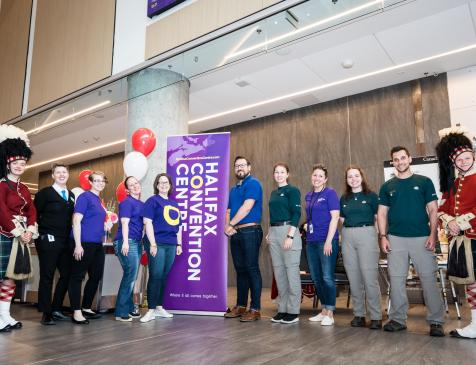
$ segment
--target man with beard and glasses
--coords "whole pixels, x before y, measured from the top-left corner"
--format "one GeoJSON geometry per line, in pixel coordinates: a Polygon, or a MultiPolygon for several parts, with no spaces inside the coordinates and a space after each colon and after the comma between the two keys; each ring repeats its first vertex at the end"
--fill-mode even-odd
{"type": "Polygon", "coordinates": [[[236,305],[224,314],[225,318],[239,318],[243,322],[251,322],[260,319],[260,301],[262,286],[262,280],[259,265],[259,254],[263,233],[260,223],[262,214],[262,187],[260,182],[250,174],[251,165],[248,159],[238,155],[234,161],[234,170],[238,183],[230,190],[228,208],[226,214],[226,223],[225,234],[231,238],[231,252],[236,273],[237,287],[237,298],[236,305]],[[248,292],[251,292],[251,299],[250,308],[247,312],[248,292]]]}
{"type": "Polygon", "coordinates": [[[427,320],[430,326],[430,336],[441,337],[445,335],[443,330],[444,316],[444,306],[440,289],[438,288],[436,275],[437,269],[437,263],[434,251],[437,237],[438,209],[436,192],[432,181],[425,176],[413,174],[410,168],[412,159],[407,148],[400,146],[391,149],[391,156],[396,173],[395,177],[389,180],[382,185],[379,196],[379,204],[377,216],[381,251],[387,254],[391,290],[390,295],[391,302],[389,314],[389,322],[384,325],[384,330],[390,332],[405,330],[408,306],[408,300],[406,292],[406,280],[408,272],[410,258],[417,271],[422,286],[426,306],[428,311],[427,320]]]}

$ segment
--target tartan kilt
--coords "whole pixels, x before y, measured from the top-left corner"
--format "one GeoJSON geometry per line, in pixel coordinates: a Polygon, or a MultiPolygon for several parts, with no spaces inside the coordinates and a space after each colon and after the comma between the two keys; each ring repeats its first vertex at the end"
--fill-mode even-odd
{"type": "Polygon", "coordinates": [[[13,238],[10,238],[0,234],[0,280],[1,280],[5,279],[5,275],[7,268],[12,248],[13,238]]]}

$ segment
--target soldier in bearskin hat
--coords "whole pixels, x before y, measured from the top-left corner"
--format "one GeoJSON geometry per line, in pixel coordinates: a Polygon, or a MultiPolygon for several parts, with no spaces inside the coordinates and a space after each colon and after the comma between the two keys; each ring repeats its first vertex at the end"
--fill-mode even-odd
{"type": "Polygon", "coordinates": [[[28,245],[38,234],[36,220],[36,211],[28,188],[20,182],[20,176],[25,172],[26,164],[32,154],[26,132],[16,127],[8,125],[0,125],[0,332],[7,332],[13,329],[19,329],[23,324],[10,316],[10,306],[15,290],[15,280],[21,280],[31,276],[30,255],[28,245]]]}
{"type": "Polygon", "coordinates": [[[475,273],[473,264],[476,259],[476,173],[475,158],[471,136],[460,127],[443,129],[440,133],[441,142],[435,147],[439,161],[439,171],[440,189],[443,194],[438,214],[441,225],[446,231],[450,239],[450,246],[448,262],[448,276],[454,282],[467,285],[466,289],[468,300],[471,310],[472,321],[468,326],[454,330],[449,333],[454,337],[476,339],[476,285],[474,281],[475,273]]]}

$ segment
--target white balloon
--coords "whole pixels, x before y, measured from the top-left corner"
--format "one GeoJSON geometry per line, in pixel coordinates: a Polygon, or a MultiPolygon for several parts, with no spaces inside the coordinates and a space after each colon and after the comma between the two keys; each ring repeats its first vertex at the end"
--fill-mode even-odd
{"type": "Polygon", "coordinates": [[[140,152],[135,151],[128,153],[125,157],[123,164],[124,171],[127,176],[134,176],[137,180],[142,180],[146,174],[148,170],[148,162],[146,156],[140,152]]]}
{"type": "Polygon", "coordinates": [[[84,192],[84,191],[85,190],[80,187],[76,187],[70,190],[74,193],[75,196],[76,201],[80,195],[84,192]]]}

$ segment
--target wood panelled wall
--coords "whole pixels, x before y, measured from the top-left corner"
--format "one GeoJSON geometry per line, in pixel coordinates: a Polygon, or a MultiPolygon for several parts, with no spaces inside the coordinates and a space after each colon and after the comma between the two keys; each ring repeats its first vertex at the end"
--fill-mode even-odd
{"type": "Polygon", "coordinates": [[[115,13],[115,0],[38,0],[37,9],[28,107],[29,111],[109,76],[112,71],[112,59],[115,13]]]}
{"type": "MultiPolygon", "coordinates": [[[[313,163],[323,163],[328,167],[329,177],[328,186],[335,188],[340,195],[344,188],[344,170],[350,163],[359,165],[363,168],[371,187],[377,191],[383,182],[383,161],[389,159],[389,150],[396,145],[403,145],[408,147],[412,154],[416,156],[416,139],[412,98],[413,82],[420,82],[422,94],[423,114],[426,154],[434,154],[434,147],[438,140],[438,130],[450,126],[450,120],[446,74],[436,77],[432,77],[380,89],[332,101],[215,130],[216,131],[231,131],[231,157],[242,154],[252,161],[252,173],[262,182],[264,191],[263,227],[266,233],[269,220],[269,216],[267,203],[271,192],[275,188],[273,179],[272,168],[277,161],[286,162],[290,167],[290,182],[299,188],[303,197],[310,188],[310,177],[313,163]]],[[[269,286],[271,279],[271,262],[266,244],[263,243],[260,262],[265,286],[269,286]]],[[[231,260],[229,266],[229,285],[235,285],[235,274],[231,260]]],[[[231,185],[236,181],[232,170],[230,174],[231,185]]],[[[301,221],[305,220],[304,209],[301,221]]]]}
{"type": "Polygon", "coordinates": [[[208,33],[277,3],[283,0],[200,0],[189,5],[178,11],[167,16],[148,26],[146,33],[146,43],[145,58],[148,59],[166,51],[204,35],[208,33]]]}
{"type": "Polygon", "coordinates": [[[0,10],[0,50],[2,50],[0,58],[0,124],[21,115],[22,108],[24,85],[27,61],[29,35],[32,4],[32,0],[2,0],[0,10]]]}

